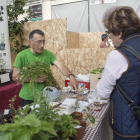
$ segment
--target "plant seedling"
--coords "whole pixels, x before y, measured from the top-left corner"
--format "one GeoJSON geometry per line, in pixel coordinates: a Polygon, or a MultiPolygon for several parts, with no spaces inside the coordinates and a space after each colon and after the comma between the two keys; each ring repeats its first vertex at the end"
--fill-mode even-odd
{"type": "Polygon", "coordinates": [[[13,99],[8,101],[11,102],[9,105],[10,108],[15,110],[14,104],[16,103],[14,103],[16,99],[16,95],[12,98],[13,99]]]}

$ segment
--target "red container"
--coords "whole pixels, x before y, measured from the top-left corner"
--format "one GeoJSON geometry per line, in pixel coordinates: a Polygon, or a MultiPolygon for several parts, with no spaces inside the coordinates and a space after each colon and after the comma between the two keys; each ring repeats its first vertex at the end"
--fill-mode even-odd
{"type": "MultiPolygon", "coordinates": [[[[89,82],[79,81],[77,82],[81,85],[80,86],[84,88],[84,87],[88,89],[90,88],[90,83],[89,82]]],[[[65,87],[70,86],[70,80],[65,80],[65,87]]]]}

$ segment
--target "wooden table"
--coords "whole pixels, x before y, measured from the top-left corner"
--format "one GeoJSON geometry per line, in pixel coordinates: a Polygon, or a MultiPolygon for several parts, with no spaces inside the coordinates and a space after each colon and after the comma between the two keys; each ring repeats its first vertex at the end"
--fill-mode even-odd
{"type": "Polygon", "coordinates": [[[19,98],[19,93],[21,89],[22,85],[17,85],[17,83],[15,82],[13,83],[11,83],[0,87],[0,112],[4,110],[4,109],[8,109],[9,108],[8,105],[10,104],[9,100],[10,100],[15,96],[13,95],[17,95],[16,99],[14,103],[15,103],[14,106],[16,109],[17,109],[20,104],[21,106],[21,98],[19,98]]]}
{"type": "MultiPolygon", "coordinates": [[[[90,113],[95,117],[98,117],[99,119],[100,120],[94,123],[95,127],[93,128],[88,127],[86,128],[83,140],[112,140],[113,134],[112,130],[109,125],[109,119],[108,121],[109,117],[108,119],[109,114],[108,116],[109,110],[108,112],[109,106],[109,102],[107,105],[103,106],[101,111],[94,111],[90,113]]],[[[63,102],[65,99],[66,98],[70,98],[75,94],[71,93],[64,93],[60,94],[62,95],[62,100],[59,102],[63,102]]],[[[84,99],[87,100],[87,95],[83,95],[84,99]]]]}

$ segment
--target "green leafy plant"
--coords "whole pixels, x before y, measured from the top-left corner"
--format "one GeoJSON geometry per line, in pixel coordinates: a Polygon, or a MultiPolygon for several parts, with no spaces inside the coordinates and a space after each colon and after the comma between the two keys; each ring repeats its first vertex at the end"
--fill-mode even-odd
{"type": "Polygon", "coordinates": [[[81,115],[79,114],[75,114],[75,116],[79,118],[81,115]]]}
{"type": "Polygon", "coordinates": [[[5,110],[0,112],[0,123],[2,124],[9,123],[13,123],[13,118],[15,114],[15,110],[14,103],[16,99],[16,94],[10,101],[9,99],[10,104],[9,105],[9,109],[7,109],[6,114],[5,112],[4,114],[5,110]]]}
{"type": "MultiPolygon", "coordinates": [[[[95,124],[93,123],[95,123],[95,119],[90,113],[90,107],[88,106],[86,107],[88,111],[88,113],[86,113],[87,118],[85,119],[89,119],[91,123],[95,124]]],[[[83,117],[82,113],[78,112],[73,112],[71,115],[74,119],[78,119],[83,117]]],[[[78,102],[76,102],[75,106],[71,108],[75,108],[75,110],[78,108],[80,108],[78,102]]]]}
{"type": "Polygon", "coordinates": [[[37,60],[31,63],[28,63],[19,71],[20,79],[18,82],[19,85],[19,83],[24,84],[26,79],[29,78],[31,78],[30,82],[30,86],[29,86],[31,94],[35,94],[35,96],[37,91],[34,87],[34,86],[37,82],[37,78],[42,75],[43,76],[45,77],[43,78],[47,78],[46,82],[45,83],[45,87],[48,86],[56,87],[57,89],[61,89],[60,88],[53,76],[51,71],[47,64],[44,61],[43,63],[39,60],[37,60]]]}
{"type": "Polygon", "coordinates": [[[74,118],[72,119],[76,119],[81,120],[83,117],[82,113],[78,112],[74,112],[70,115],[74,118]]]}
{"type": "Polygon", "coordinates": [[[86,106],[88,107],[86,107],[88,111],[87,116],[87,120],[88,118],[93,125],[95,123],[95,119],[90,113],[90,107],[86,106]]]}
{"type": "Polygon", "coordinates": [[[40,112],[36,114],[37,118],[39,118],[39,120],[42,120],[47,122],[51,124],[56,131],[59,132],[61,131],[62,133],[62,138],[69,138],[69,137],[74,135],[75,134],[76,136],[76,132],[75,125],[76,127],[78,123],[79,125],[79,122],[73,119],[71,116],[67,115],[59,115],[58,113],[59,109],[55,109],[57,110],[53,111],[50,105],[50,101],[46,99],[48,98],[46,97],[47,98],[42,98],[40,94],[38,92],[38,94],[35,98],[34,97],[35,101],[33,104],[34,108],[31,112],[31,113],[40,112]],[[36,109],[35,106],[38,104],[39,105],[36,109]]]}
{"type": "MultiPolygon", "coordinates": [[[[59,138],[58,134],[57,133],[61,131],[62,135],[60,136],[63,138],[67,138],[72,137],[77,134],[76,128],[75,128],[79,123],[78,121],[73,119],[71,116],[67,115],[59,115],[58,113],[59,109],[53,110],[50,106],[50,100],[46,97],[42,97],[42,94],[38,91],[34,94],[32,94],[34,98],[34,102],[32,103],[32,107],[31,111],[29,105],[23,108],[19,108],[15,113],[15,117],[13,119],[14,124],[10,124],[0,125],[0,139],[5,140],[25,139],[28,140],[49,140],[55,138],[59,138]]],[[[33,77],[32,81],[31,79],[31,84],[35,83],[37,79],[38,76],[42,75],[46,76],[52,80],[52,76],[49,69],[48,68],[46,63],[42,63],[38,60],[30,64],[27,64],[20,72],[21,76],[21,80],[24,84],[25,79],[29,77],[33,77]]],[[[53,85],[57,83],[54,81],[49,80],[49,84],[53,85]]],[[[15,100],[13,99],[10,101],[12,102],[15,100]]]]}
{"type": "Polygon", "coordinates": [[[58,110],[53,111],[50,107],[49,102],[47,99],[47,97],[42,98],[41,94],[37,93],[38,94],[37,97],[34,97],[35,101],[34,101],[32,110],[28,113],[30,107],[28,105],[24,108],[20,108],[16,111],[15,116],[13,119],[14,120],[13,122],[15,123],[10,124],[0,125],[0,139],[5,140],[25,139],[28,140],[49,140],[54,138],[58,138],[58,134],[57,133],[61,131],[62,133],[62,138],[68,138],[71,136],[76,135],[76,130],[75,126],[80,123],[79,122],[73,119],[71,116],[67,115],[62,115],[62,116],[58,114],[58,110]],[[38,107],[35,106],[39,105],[38,106],[38,107]]]}
{"type": "Polygon", "coordinates": [[[55,128],[60,132],[62,133],[62,138],[65,139],[71,137],[73,137],[73,135],[77,135],[77,132],[75,127],[79,124],[79,121],[73,119],[71,116],[67,115],[61,115],[63,116],[59,116],[59,118],[55,124],[55,128]]]}
{"type": "Polygon", "coordinates": [[[60,96],[59,95],[58,100],[61,100],[63,98],[60,96]]]}
{"type": "Polygon", "coordinates": [[[0,57],[0,73],[4,72],[3,71],[2,68],[3,70],[6,66],[5,67],[6,63],[2,57],[0,57]]]}
{"type": "Polygon", "coordinates": [[[5,41],[5,34],[3,33],[1,33],[1,43],[4,43],[5,41]]]}
{"type": "Polygon", "coordinates": [[[80,108],[79,105],[79,103],[77,101],[74,106],[71,107],[75,109],[76,112],[76,109],[80,108]]]}
{"type": "Polygon", "coordinates": [[[9,108],[11,108],[15,110],[14,104],[16,103],[14,103],[16,99],[16,95],[10,100],[8,101],[12,103],[9,104],[9,108]]]}
{"type": "Polygon", "coordinates": [[[3,13],[3,8],[4,10],[3,6],[0,6],[0,21],[2,22],[3,21],[3,17],[1,16],[5,13],[3,13]]]}
{"type": "Polygon", "coordinates": [[[46,133],[49,133],[53,135],[53,137],[57,135],[53,127],[53,125],[45,121],[40,120],[34,115],[36,114],[30,114],[21,119],[18,115],[14,117],[14,122],[15,123],[11,124],[0,125],[0,139],[5,140],[15,140],[19,139],[28,140],[36,140],[34,139],[39,138],[41,140],[48,140],[52,137],[47,135],[49,134],[46,133]]]}
{"type": "Polygon", "coordinates": [[[24,23],[29,21],[31,17],[35,17],[36,15],[33,13],[32,13],[30,9],[25,10],[24,8],[26,4],[27,0],[12,0],[12,3],[7,6],[8,20],[9,33],[10,41],[11,43],[15,43],[15,45],[12,49],[11,51],[14,53],[18,53],[23,50],[27,48],[29,48],[29,46],[27,45],[23,45],[24,36],[23,35],[23,27],[24,23]],[[25,12],[27,16],[25,16],[20,22],[18,19],[19,16],[25,14],[25,12]],[[17,38],[18,35],[20,37],[19,40],[15,38],[17,38]]]}
{"type": "Polygon", "coordinates": [[[94,69],[89,73],[95,74],[99,74],[103,72],[104,68],[100,68],[102,69],[94,69]]]}
{"type": "Polygon", "coordinates": [[[19,106],[18,110],[15,111],[15,114],[18,115],[22,118],[23,118],[28,115],[31,111],[30,105],[26,105],[24,108],[19,106]]]}

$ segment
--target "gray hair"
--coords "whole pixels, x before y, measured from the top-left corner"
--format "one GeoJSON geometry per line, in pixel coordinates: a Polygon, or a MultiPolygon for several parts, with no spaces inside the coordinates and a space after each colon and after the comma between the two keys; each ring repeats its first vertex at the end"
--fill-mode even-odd
{"type": "Polygon", "coordinates": [[[33,40],[33,37],[35,33],[40,35],[44,36],[44,32],[40,31],[42,30],[36,29],[38,30],[34,30],[30,32],[29,36],[29,40],[33,40]]]}

